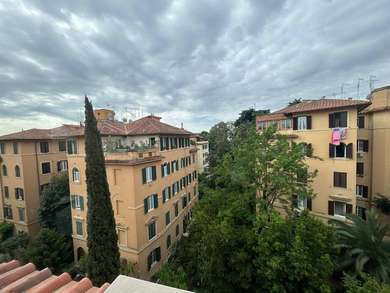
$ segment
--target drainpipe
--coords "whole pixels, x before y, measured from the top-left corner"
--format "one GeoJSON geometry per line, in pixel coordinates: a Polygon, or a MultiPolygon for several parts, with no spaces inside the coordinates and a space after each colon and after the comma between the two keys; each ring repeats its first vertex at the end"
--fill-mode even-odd
{"type": "Polygon", "coordinates": [[[34,141],[35,156],[36,166],[37,173],[38,187],[38,194],[40,198],[40,186],[41,186],[40,182],[40,178],[39,165],[38,160],[37,147],[37,143],[38,142],[34,141]]]}

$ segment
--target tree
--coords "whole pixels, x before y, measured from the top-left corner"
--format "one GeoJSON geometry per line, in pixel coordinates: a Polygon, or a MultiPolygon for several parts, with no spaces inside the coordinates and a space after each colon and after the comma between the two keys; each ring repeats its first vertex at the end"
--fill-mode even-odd
{"type": "Polygon", "coordinates": [[[273,208],[274,204],[277,202],[287,208],[291,205],[294,195],[299,195],[305,198],[309,198],[313,196],[313,190],[311,187],[312,180],[316,174],[316,171],[309,171],[308,167],[305,161],[306,156],[303,144],[291,143],[283,136],[278,134],[275,126],[272,126],[258,134],[253,127],[249,129],[245,139],[236,144],[231,154],[226,155],[224,161],[217,170],[217,180],[225,185],[236,186],[249,190],[254,196],[258,196],[261,200],[259,206],[265,214],[269,214],[273,208]]]}
{"type": "Polygon", "coordinates": [[[188,287],[187,282],[188,278],[187,275],[182,266],[174,264],[167,262],[162,267],[153,277],[154,280],[158,283],[160,283],[164,285],[181,289],[188,290],[188,287]]]}
{"type": "Polygon", "coordinates": [[[73,259],[72,240],[68,237],[46,228],[42,228],[38,235],[35,237],[27,247],[23,255],[23,260],[26,262],[33,262],[39,270],[49,267],[52,272],[57,274],[61,272],[72,263],[73,259]]]}
{"type": "Polygon", "coordinates": [[[16,235],[9,237],[8,238],[4,240],[4,238],[0,243],[0,254],[1,254],[5,255],[5,259],[11,260],[9,259],[21,259],[24,252],[30,240],[30,237],[25,233],[17,233],[16,235]]]}
{"type": "Polygon", "coordinates": [[[293,101],[289,102],[288,106],[290,106],[301,103],[302,101],[302,99],[300,98],[295,98],[293,101]]]}
{"type": "Polygon", "coordinates": [[[40,207],[38,211],[39,217],[40,222],[42,227],[53,229],[64,234],[69,235],[71,234],[71,218],[70,201],[69,182],[67,173],[63,175],[52,177],[49,184],[43,189],[41,196],[40,203],[40,207]],[[62,218],[61,215],[65,215],[62,218]]]}
{"type": "Polygon", "coordinates": [[[355,215],[348,215],[347,218],[351,223],[333,220],[336,226],[337,244],[337,248],[341,249],[341,253],[338,268],[340,270],[345,270],[353,276],[361,277],[365,273],[369,274],[381,282],[389,283],[390,269],[390,241],[385,239],[386,234],[389,230],[390,226],[379,222],[378,215],[372,211],[368,211],[366,221],[355,215]]]}
{"type": "Polygon", "coordinates": [[[332,259],[333,257],[333,247],[335,243],[333,229],[312,216],[306,211],[299,214],[293,214],[285,220],[278,215],[272,215],[270,222],[266,217],[259,216],[257,226],[257,242],[255,264],[257,285],[256,286],[257,292],[331,292],[329,278],[332,274],[334,266],[332,259]]]}
{"type": "Polygon", "coordinates": [[[261,115],[269,114],[270,112],[270,110],[256,110],[253,108],[252,108],[245,110],[241,111],[241,112],[238,119],[234,122],[234,126],[237,127],[242,124],[249,124],[254,125],[254,124],[256,120],[256,116],[261,115]]]}
{"type": "Polygon", "coordinates": [[[88,199],[87,228],[88,235],[87,239],[88,253],[88,274],[95,285],[100,286],[106,282],[112,282],[119,273],[120,267],[119,249],[117,244],[118,240],[116,232],[116,226],[110,196],[105,167],[105,162],[100,134],[97,128],[97,124],[92,105],[86,96],[85,98],[85,133],[86,175],[88,199]]]}
{"type": "Polygon", "coordinates": [[[209,132],[208,138],[209,140],[209,167],[212,168],[216,167],[219,162],[222,161],[224,155],[231,150],[231,142],[233,131],[233,127],[231,123],[220,122],[212,127],[209,132]]]}
{"type": "Polygon", "coordinates": [[[383,283],[379,283],[375,278],[371,277],[368,275],[363,275],[362,277],[363,281],[360,281],[353,277],[349,275],[346,275],[344,281],[344,286],[346,290],[346,293],[390,293],[390,286],[387,284],[383,283]]]}

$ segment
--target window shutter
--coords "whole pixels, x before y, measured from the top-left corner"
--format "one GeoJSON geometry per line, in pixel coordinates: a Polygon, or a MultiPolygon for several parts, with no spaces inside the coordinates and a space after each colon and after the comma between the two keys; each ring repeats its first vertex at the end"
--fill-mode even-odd
{"type": "Polygon", "coordinates": [[[168,189],[168,198],[171,198],[171,186],[169,186],[168,189]]]}
{"type": "Polygon", "coordinates": [[[329,115],[329,128],[334,128],[334,115],[335,114],[331,113],[329,115]]]}
{"type": "Polygon", "coordinates": [[[340,173],[341,178],[339,179],[341,179],[340,182],[342,187],[346,188],[347,186],[347,174],[345,173],[340,173]]]}
{"type": "Polygon", "coordinates": [[[165,176],[164,173],[164,166],[162,163],[161,168],[161,177],[163,178],[165,176]]]}
{"type": "Polygon", "coordinates": [[[57,161],[57,171],[60,172],[61,170],[61,161],[57,161]]]}
{"type": "Polygon", "coordinates": [[[328,201],[328,215],[332,215],[333,217],[334,213],[334,202],[332,201],[328,201]]]}
{"type": "Polygon", "coordinates": [[[158,208],[158,195],[156,194],[153,195],[154,204],[154,208],[158,208]]]}
{"type": "Polygon", "coordinates": [[[335,149],[333,144],[329,143],[329,156],[330,158],[334,158],[335,156],[335,149]]]}
{"type": "Polygon", "coordinates": [[[148,198],[145,198],[144,201],[144,214],[147,214],[149,208],[148,205],[148,198]]]}
{"type": "Polygon", "coordinates": [[[169,175],[171,171],[170,168],[171,170],[170,166],[169,162],[168,164],[167,162],[167,174],[169,175]]]}
{"type": "Polygon", "coordinates": [[[163,189],[162,193],[163,197],[162,198],[162,202],[165,203],[166,201],[166,189],[163,189]]]}
{"type": "Polygon", "coordinates": [[[80,208],[82,210],[84,210],[84,197],[83,196],[79,196],[80,208]]]}
{"type": "Polygon", "coordinates": [[[340,112],[340,127],[347,127],[347,112],[340,112]]]}
{"type": "Polygon", "coordinates": [[[297,195],[292,195],[292,206],[295,208],[299,207],[298,206],[298,199],[297,195]]]}
{"type": "Polygon", "coordinates": [[[312,117],[310,116],[306,116],[307,122],[307,129],[312,129],[312,117]]]}
{"type": "Polygon", "coordinates": [[[312,198],[307,198],[307,209],[311,211],[312,209],[312,198]]]}
{"type": "Polygon", "coordinates": [[[293,117],[293,130],[297,130],[298,126],[298,118],[297,117],[293,117]]]}
{"type": "Polygon", "coordinates": [[[352,214],[352,205],[350,204],[346,204],[346,214],[352,214]]]}
{"type": "Polygon", "coordinates": [[[148,256],[147,260],[148,266],[148,270],[152,269],[151,268],[152,262],[152,254],[151,252],[148,256]]]}
{"type": "Polygon", "coordinates": [[[369,145],[368,140],[364,140],[363,147],[364,152],[368,152],[369,150],[369,145]]]}
{"type": "Polygon", "coordinates": [[[156,180],[156,166],[152,166],[152,180],[156,180]]]}
{"type": "Polygon", "coordinates": [[[165,150],[163,148],[163,137],[160,137],[160,151],[161,151],[165,150]]]}
{"type": "Polygon", "coordinates": [[[157,249],[156,247],[156,260],[159,261],[160,261],[161,257],[161,250],[159,246],[157,249]]]}
{"type": "Polygon", "coordinates": [[[347,145],[346,148],[346,157],[352,159],[353,157],[353,144],[351,143],[347,145]]]}
{"type": "Polygon", "coordinates": [[[75,196],[73,195],[71,195],[71,208],[75,208],[75,196]]]}
{"type": "Polygon", "coordinates": [[[144,185],[146,182],[146,168],[143,168],[142,171],[142,181],[144,185]]]}
{"type": "Polygon", "coordinates": [[[335,172],[334,173],[334,185],[335,187],[339,187],[340,186],[339,173],[335,172]]]}
{"type": "Polygon", "coordinates": [[[365,186],[364,184],[363,189],[363,197],[366,198],[368,197],[368,186],[365,186]]]}

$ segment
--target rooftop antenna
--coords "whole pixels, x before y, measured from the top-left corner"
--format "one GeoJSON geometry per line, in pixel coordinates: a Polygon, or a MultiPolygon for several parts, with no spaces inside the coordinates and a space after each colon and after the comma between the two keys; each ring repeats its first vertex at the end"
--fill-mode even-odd
{"type": "Polygon", "coordinates": [[[365,80],[362,78],[358,78],[357,85],[357,99],[360,99],[360,82],[365,80]]]}
{"type": "Polygon", "coordinates": [[[376,76],[374,75],[370,75],[369,78],[369,82],[370,92],[374,89],[374,85],[375,81],[379,81],[376,79],[375,80],[376,76]]]}

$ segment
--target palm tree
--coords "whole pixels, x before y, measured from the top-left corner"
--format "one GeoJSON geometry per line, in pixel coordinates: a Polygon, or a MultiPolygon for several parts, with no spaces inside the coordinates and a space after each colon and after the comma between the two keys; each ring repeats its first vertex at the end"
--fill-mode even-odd
{"type": "Polygon", "coordinates": [[[349,222],[333,221],[336,225],[337,247],[341,249],[341,258],[337,268],[340,270],[347,270],[355,276],[362,276],[363,272],[371,275],[381,282],[389,283],[390,271],[390,241],[386,239],[386,234],[390,229],[389,225],[381,224],[378,219],[378,214],[372,211],[368,211],[366,221],[355,215],[347,215],[349,222]]]}

